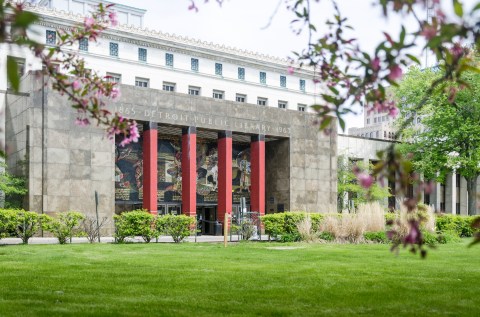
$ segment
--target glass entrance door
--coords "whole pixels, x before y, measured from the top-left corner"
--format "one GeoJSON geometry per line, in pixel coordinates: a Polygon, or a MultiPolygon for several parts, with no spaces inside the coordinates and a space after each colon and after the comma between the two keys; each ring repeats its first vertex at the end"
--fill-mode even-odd
{"type": "Polygon", "coordinates": [[[215,225],[217,219],[216,216],[216,206],[197,206],[197,219],[199,226],[200,229],[201,227],[201,234],[206,235],[213,235],[214,233],[214,223],[215,225]]]}

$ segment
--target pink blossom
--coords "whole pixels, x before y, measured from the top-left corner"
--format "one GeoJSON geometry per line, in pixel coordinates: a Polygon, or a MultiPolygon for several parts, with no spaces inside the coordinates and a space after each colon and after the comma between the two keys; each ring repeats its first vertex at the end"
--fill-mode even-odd
{"type": "Polygon", "coordinates": [[[76,118],[75,123],[77,125],[82,127],[87,126],[90,124],[89,120],[86,118],[80,119],[82,118],[76,118]]]}
{"type": "Polygon", "coordinates": [[[394,118],[398,116],[397,115],[399,114],[399,109],[395,106],[393,106],[389,111],[389,115],[394,118]]]}
{"type": "Polygon", "coordinates": [[[430,40],[434,37],[436,36],[437,32],[436,28],[432,26],[428,25],[423,28],[423,30],[419,33],[423,36],[428,40],[430,40]]]}
{"type": "Polygon", "coordinates": [[[73,90],[77,91],[78,90],[81,88],[81,84],[79,80],[75,80],[74,82],[73,80],[72,86],[73,90]]]}
{"type": "Polygon", "coordinates": [[[114,27],[118,25],[118,20],[116,12],[112,12],[114,11],[110,12],[108,16],[109,16],[110,22],[113,27],[114,25],[114,27]]]}
{"type": "Polygon", "coordinates": [[[91,17],[86,17],[84,21],[84,25],[87,29],[92,27],[95,23],[95,19],[91,17]]]}
{"type": "Polygon", "coordinates": [[[291,75],[294,74],[294,67],[290,66],[287,68],[288,75],[289,74],[291,75]]]}
{"type": "Polygon", "coordinates": [[[195,10],[193,11],[198,12],[198,9],[193,1],[192,2],[188,8],[188,10],[195,10]]]}
{"type": "Polygon", "coordinates": [[[120,98],[121,94],[120,89],[117,87],[113,87],[110,94],[110,98],[114,101],[118,100],[120,98]]]}
{"type": "Polygon", "coordinates": [[[376,57],[372,60],[371,65],[373,71],[378,71],[380,68],[380,59],[377,57],[376,57]]]}
{"type": "Polygon", "coordinates": [[[389,80],[394,81],[401,79],[401,78],[403,74],[402,70],[398,65],[394,65],[390,67],[390,73],[388,76],[389,80]]]}
{"type": "Polygon", "coordinates": [[[363,172],[357,174],[357,178],[359,182],[362,187],[367,189],[371,187],[374,181],[373,177],[367,173],[363,172]]]}

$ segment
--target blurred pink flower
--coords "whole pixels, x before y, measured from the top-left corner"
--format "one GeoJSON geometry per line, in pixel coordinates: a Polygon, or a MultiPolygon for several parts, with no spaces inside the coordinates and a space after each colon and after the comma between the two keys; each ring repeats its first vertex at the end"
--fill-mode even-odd
{"type": "Polygon", "coordinates": [[[108,16],[109,16],[110,22],[112,26],[117,26],[118,24],[118,20],[116,12],[110,12],[108,16]]]}
{"type": "Polygon", "coordinates": [[[73,80],[72,87],[74,91],[75,89],[75,91],[80,89],[82,85],[81,85],[80,81],[76,80],[74,82],[73,80]]]}
{"type": "Polygon", "coordinates": [[[84,126],[88,126],[90,123],[88,119],[86,118],[80,119],[82,118],[76,118],[75,123],[77,125],[82,127],[84,126]]]}
{"type": "Polygon", "coordinates": [[[371,187],[374,181],[373,177],[367,173],[363,172],[357,174],[357,178],[359,182],[362,187],[367,189],[371,187]]]}
{"type": "Polygon", "coordinates": [[[291,75],[294,74],[294,67],[290,66],[287,68],[288,75],[289,74],[291,75]]]}
{"type": "Polygon", "coordinates": [[[120,98],[121,94],[120,89],[117,87],[113,87],[110,94],[110,98],[114,101],[118,100],[120,98]]]}
{"type": "Polygon", "coordinates": [[[389,115],[394,118],[398,116],[397,115],[399,114],[399,109],[395,106],[393,106],[389,111],[389,115]]]}
{"type": "Polygon", "coordinates": [[[380,59],[377,57],[376,57],[372,60],[371,64],[372,70],[377,71],[380,69],[380,59]]]}
{"type": "Polygon", "coordinates": [[[401,78],[403,74],[402,70],[398,65],[394,65],[390,67],[390,73],[388,76],[388,77],[391,81],[395,81],[401,78]]]}
{"type": "Polygon", "coordinates": [[[95,23],[95,19],[91,17],[86,17],[84,21],[84,24],[85,28],[91,28],[95,23]]]}

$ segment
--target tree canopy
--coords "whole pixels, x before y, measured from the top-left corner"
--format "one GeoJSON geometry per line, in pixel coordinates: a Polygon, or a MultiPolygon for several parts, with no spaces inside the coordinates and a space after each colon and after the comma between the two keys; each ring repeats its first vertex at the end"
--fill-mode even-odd
{"type": "Polygon", "coordinates": [[[436,69],[420,69],[414,66],[406,75],[404,79],[394,91],[402,115],[401,122],[409,121],[408,127],[400,132],[404,143],[399,147],[403,153],[411,153],[415,170],[423,173],[426,179],[437,180],[444,183],[446,174],[454,172],[459,174],[467,180],[467,190],[469,195],[468,208],[470,214],[476,214],[476,184],[480,171],[480,100],[478,96],[480,89],[480,74],[470,72],[461,74],[462,85],[445,82],[439,85],[427,99],[424,107],[418,111],[412,110],[412,105],[417,104],[425,95],[432,82],[441,77],[436,69]],[[452,101],[452,94],[456,95],[452,101]]]}

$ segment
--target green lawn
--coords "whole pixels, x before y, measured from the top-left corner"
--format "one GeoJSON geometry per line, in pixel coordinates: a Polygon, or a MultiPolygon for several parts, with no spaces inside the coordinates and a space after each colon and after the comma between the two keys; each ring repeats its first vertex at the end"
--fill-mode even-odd
{"type": "Polygon", "coordinates": [[[399,256],[390,253],[388,245],[323,245],[293,244],[297,249],[284,250],[275,249],[286,245],[274,243],[242,243],[225,248],[219,244],[125,244],[0,246],[0,316],[323,316],[350,316],[355,315],[374,316],[476,316],[480,308],[480,246],[467,249],[465,242],[441,246],[436,250],[430,251],[425,261],[402,250],[399,256]]]}

